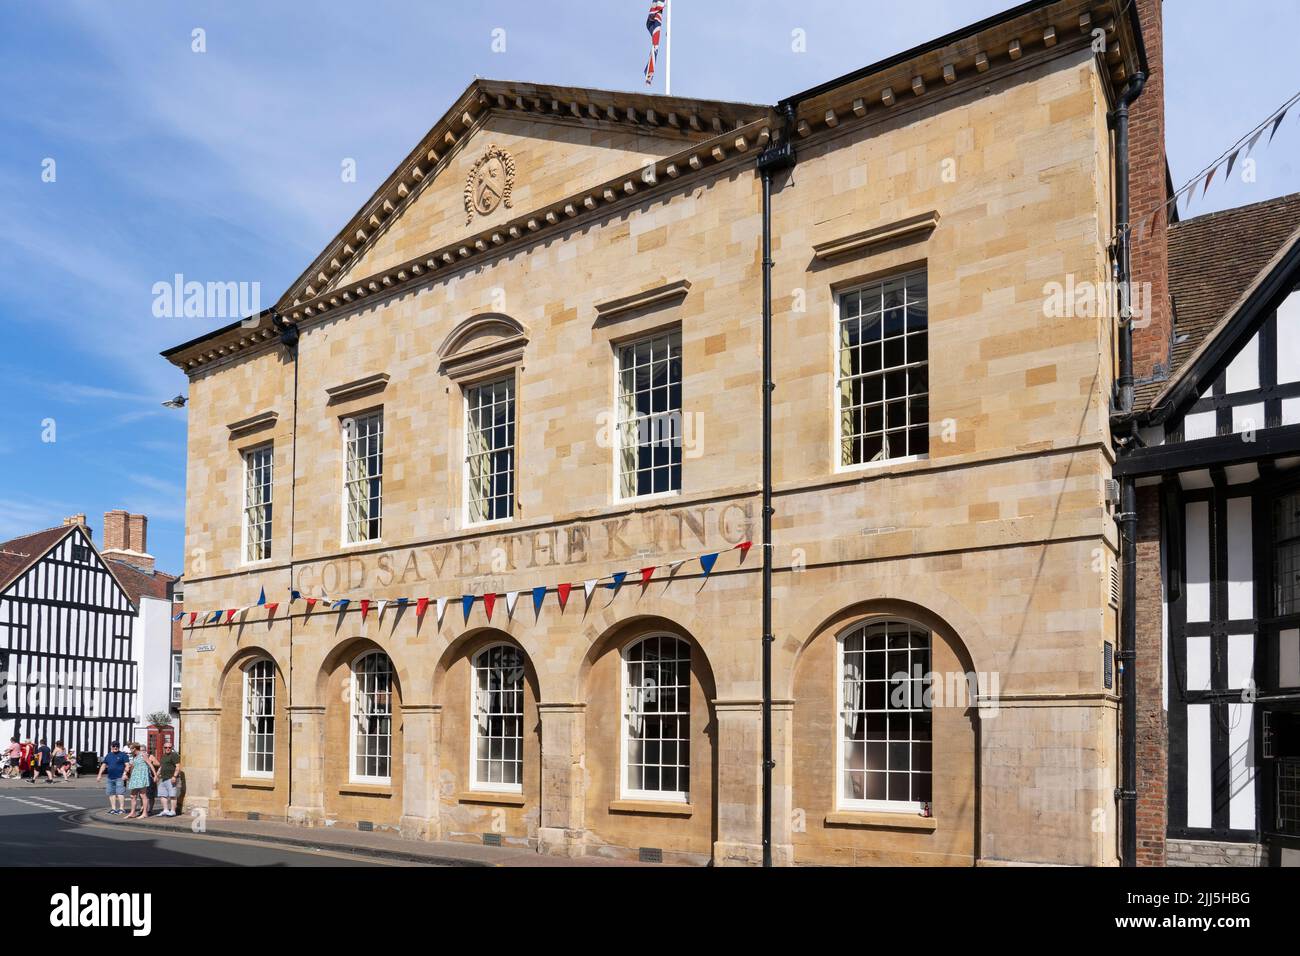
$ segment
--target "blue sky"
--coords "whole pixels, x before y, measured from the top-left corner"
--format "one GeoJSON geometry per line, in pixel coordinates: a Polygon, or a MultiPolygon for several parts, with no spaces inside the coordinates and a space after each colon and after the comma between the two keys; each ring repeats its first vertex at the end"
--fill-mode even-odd
{"type": "MultiPolygon", "coordinates": [[[[0,224],[0,539],[58,523],[67,514],[85,511],[98,532],[104,510],[121,507],[150,515],[150,548],[165,570],[182,567],[185,415],[159,406],[187,384],[157,353],[221,322],[153,316],[153,285],[178,273],[197,281],[258,282],[269,305],[476,76],[620,89],[642,89],[647,0],[497,0],[488,3],[205,0],[64,0],[58,3],[4,4],[0,14],[0,224]],[[357,182],[343,183],[339,168],[347,157],[357,161],[357,182]],[[206,52],[192,52],[192,30],[205,30],[206,52]],[[505,52],[493,52],[494,30],[505,30],[505,52]],[[55,181],[41,179],[46,159],[54,159],[55,181]]],[[[913,0],[904,6],[817,0],[674,0],[673,93],[767,103],[993,14],[1014,0],[913,0]],[[791,50],[795,29],[806,32],[806,53],[791,50]]],[[[1229,10],[1209,0],[1169,0],[1165,12],[1169,153],[1179,186],[1300,88],[1293,41],[1300,19],[1294,0],[1256,0],[1229,10]]],[[[1256,182],[1220,182],[1191,211],[1195,214],[1300,191],[1300,123],[1289,119],[1268,151],[1259,151],[1256,182]]]]}

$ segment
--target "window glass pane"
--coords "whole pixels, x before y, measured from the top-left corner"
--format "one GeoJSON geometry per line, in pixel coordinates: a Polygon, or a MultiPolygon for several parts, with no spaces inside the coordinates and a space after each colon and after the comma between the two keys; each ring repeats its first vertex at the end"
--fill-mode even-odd
{"type": "Polygon", "coordinates": [[[1280,496],[1274,503],[1273,515],[1275,547],[1274,552],[1274,613],[1279,616],[1300,613],[1300,492],[1280,496]]]}
{"type": "Polygon", "coordinates": [[[377,651],[359,659],[353,666],[353,687],[351,710],[353,724],[354,776],[358,778],[376,778],[386,780],[391,778],[391,759],[392,675],[391,662],[385,654],[377,651]]]}
{"type": "Polygon", "coordinates": [[[892,809],[895,803],[899,809],[916,810],[929,801],[931,763],[930,704],[928,696],[930,637],[928,630],[903,622],[887,621],[861,625],[840,636],[839,769],[841,802],[866,808],[892,809]]]}
{"type": "Polygon", "coordinates": [[[626,768],[625,789],[633,794],[645,794],[686,798],[689,787],[690,667],[690,645],[671,635],[656,635],[642,640],[624,650],[624,755],[626,768]]]}
{"type": "Polygon", "coordinates": [[[249,562],[265,560],[271,558],[272,502],[273,486],[272,477],[273,461],[272,446],[249,450],[244,455],[245,491],[244,517],[244,560],[249,562]]]}
{"type": "Polygon", "coordinates": [[[509,645],[497,645],[480,652],[474,659],[475,714],[474,729],[474,786],[488,786],[493,789],[519,789],[523,778],[523,698],[524,664],[521,652],[509,645]]]}
{"type": "Polygon", "coordinates": [[[840,296],[839,305],[839,348],[837,397],[840,404],[840,459],[842,466],[928,454],[928,342],[925,273],[920,272],[878,283],[840,296]]]}
{"type": "Polygon", "coordinates": [[[510,378],[473,387],[466,392],[466,468],[468,520],[473,523],[513,517],[514,486],[515,402],[514,379],[510,378]]]}
{"type": "Polygon", "coordinates": [[[618,351],[618,380],[620,393],[616,404],[620,496],[625,497],[680,490],[683,442],[682,405],[682,372],[680,331],[674,331],[623,346],[618,351]]]}
{"type": "Polygon", "coordinates": [[[371,414],[343,421],[345,449],[345,505],[346,541],[353,542],[380,539],[381,533],[383,442],[383,413],[371,414]]]}
{"type": "Polygon", "coordinates": [[[274,750],[275,676],[273,662],[263,659],[248,666],[244,671],[243,746],[243,773],[262,774],[269,773],[273,770],[274,750]]]}

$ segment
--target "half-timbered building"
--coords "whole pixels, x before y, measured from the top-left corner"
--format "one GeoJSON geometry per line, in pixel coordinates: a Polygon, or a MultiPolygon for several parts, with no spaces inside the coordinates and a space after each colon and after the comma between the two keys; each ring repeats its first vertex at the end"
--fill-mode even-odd
{"type": "Polygon", "coordinates": [[[1151,863],[1188,864],[1300,863],[1300,194],[1174,223],[1169,229],[1169,363],[1139,389],[1140,429],[1134,448],[1118,460],[1115,474],[1138,479],[1144,544],[1140,618],[1146,635],[1142,711],[1153,718],[1147,725],[1144,847],[1151,863]]]}
{"type": "MultiPolygon", "coordinates": [[[[69,519],[62,525],[0,543],[0,739],[62,740],[72,752],[106,752],[110,740],[129,741],[141,726],[138,693],[144,643],[144,603],[168,602],[174,578],[153,569],[153,559],[143,549],[144,516],[111,511],[106,517],[107,547],[98,550],[82,514],[69,519]],[[138,529],[140,547],[133,550],[127,528],[138,529]]],[[[165,615],[166,650],[169,654],[171,620],[165,615]]]]}

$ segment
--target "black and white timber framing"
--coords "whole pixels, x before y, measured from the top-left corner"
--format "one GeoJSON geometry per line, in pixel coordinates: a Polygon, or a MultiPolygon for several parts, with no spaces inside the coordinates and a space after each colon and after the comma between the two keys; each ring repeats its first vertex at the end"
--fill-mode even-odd
{"type": "Polygon", "coordinates": [[[109,740],[129,741],[134,722],[137,676],[132,644],[137,609],[82,529],[74,525],[44,554],[0,591],[0,730],[22,739],[61,741],[73,752],[106,753],[109,740]]]}

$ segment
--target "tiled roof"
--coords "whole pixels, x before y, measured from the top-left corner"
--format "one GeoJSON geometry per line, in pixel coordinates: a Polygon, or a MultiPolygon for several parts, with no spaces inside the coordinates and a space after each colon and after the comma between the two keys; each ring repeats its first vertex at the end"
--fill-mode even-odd
{"type": "MultiPolygon", "coordinates": [[[[1169,286],[1175,318],[1172,374],[1182,367],[1228,314],[1254,280],[1300,226],[1300,193],[1177,222],[1169,228],[1169,286]]],[[[1144,411],[1166,385],[1164,381],[1141,384],[1136,391],[1136,407],[1144,411]]]]}
{"type": "MultiPolygon", "coordinates": [[[[0,543],[0,591],[6,587],[60,542],[77,525],[62,525],[18,537],[0,543]]],[[[100,554],[102,559],[125,591],[134,606],[138,608],[141,597],[168,599],[173,585],[179,577],[159,571],[149,571],[100,554]]]]}
{"type": "Polygon", "coordinates": [[[108,557],[104,557],[105,562],[111,569],[133,604],[138,608],[141,597],[165,599],[170,598],[170,586],[179,578],[159,571],[147,571],[125,562],[108,557]]]}
{"type": "Polygon", "coordinates": [[[0,543],[0,590],[4,589],[67,535],[75,525],[63,525],[21,536],[0,543]]]}

